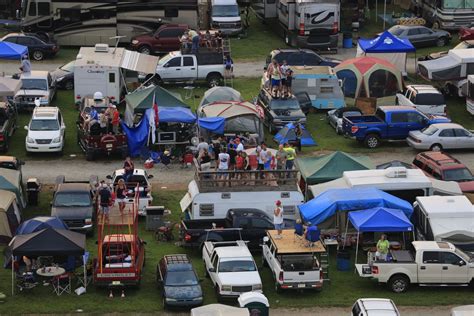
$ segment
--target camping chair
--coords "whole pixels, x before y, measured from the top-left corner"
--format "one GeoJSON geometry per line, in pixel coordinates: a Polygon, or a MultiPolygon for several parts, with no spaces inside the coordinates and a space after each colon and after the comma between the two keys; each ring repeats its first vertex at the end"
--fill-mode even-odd
{"type": "Polygon", "coordinates": [[[170,168],[169,165],[171,162],[171,155],[168,153],[167,155],[166,152],[161,155],[161,162],[163,165],[162,169],[165,168],[169,169],[170,168]]]}
{"type": "Polygon", "coordinates": [[[311,226],[307,228],[306,237],[307,242],[308,240],[308,245],[306,246],[310,247],[314,246],[314,243],[318,242],[320,238],[320,230],[316,227],[318,226],[311,226]]]}
{"type": "Polygon", "coordinates": [[[70,273],[65,273],[58,276],[55,276],[52,281],[53,289],[54,293],[55,293],[59,296],[65,293],[71,294],[71,277],[70,273]]]}
{"type": "Polygon", "coordinates": [[[294,228],[294,239],[295,241],[298,237],[299,240],[302,240],[304,235],[304,228],[302,223],[300,223],[296,222],[294,228]]]}
{"type": "Polygon", "coordinates": [[[16,285],[19,289],[21,291],[26,290],[30,290],[37,286],[38,284],[33,273],[34,272],[25,272],[21,273],[17,273],[16,276],[16,285]]]}

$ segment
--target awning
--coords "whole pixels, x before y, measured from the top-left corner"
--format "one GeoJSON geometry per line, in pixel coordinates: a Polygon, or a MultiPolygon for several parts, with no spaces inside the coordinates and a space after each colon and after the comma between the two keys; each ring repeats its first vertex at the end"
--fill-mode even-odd
{"type": "Polygon", "coordinates": [[[156,71],[156,69],[159,58],[154,56],[142,54],[134,51],[125,50],[122,59],[120,67],[126,69],[130,70],[144,73],[149,74],[154,74],[156,71]]]}
{"type": "Polygon", "coordinates": [[[182,212],[186,211],[192,203],[192,198],[190,193],[188,192],[187,192],[180,201],[180,205],[182,212]]]}

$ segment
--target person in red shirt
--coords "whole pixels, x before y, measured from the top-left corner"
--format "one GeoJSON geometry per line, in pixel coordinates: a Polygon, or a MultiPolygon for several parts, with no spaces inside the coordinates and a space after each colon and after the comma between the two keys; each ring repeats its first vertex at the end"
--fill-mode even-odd
{"type": "Polygon", "coordinates": [[[119,124],[120,122],[119,111],[117,110],[115,105],[112,105],[113,110],[112,115],[112,122],[111,120],[112,126],[112,130],[113,134],[118,134],[119,132],[119,124]]]}

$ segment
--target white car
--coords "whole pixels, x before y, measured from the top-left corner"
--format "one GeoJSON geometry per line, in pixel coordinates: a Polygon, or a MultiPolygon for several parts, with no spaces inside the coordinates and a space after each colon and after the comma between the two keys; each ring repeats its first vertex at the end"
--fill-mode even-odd
{"type": "Polygon", "coordinates": [[[62,152],[64,147],[65,135],[65,131],[66,127],[62,116],[58,107],[36,107],[33,111],[32,117],[28,125],[24,127],[27,132],[27,135],[25,141],[25,147],[27,152],[62,152]]]}
{"type": "Polygon", "coordinates": [[[433,124],[420,131],[411,131],[406,139],[409,146],[415,149],[422,150],[429,150],[438,151],[446,149],[474,149],[474,136],[472,132],[467,130],[461,125],[453,123],[439,123],[437,124],[433,124]]]}
{"type": "Polygon", "coordinates": [[[363,298],[358,300],[353,304],[351,316],[365,316],[374,315],[395,316],[399,316],[400,314],[396,306],[393,301],[389,299],[375,298],[363,298]]]}

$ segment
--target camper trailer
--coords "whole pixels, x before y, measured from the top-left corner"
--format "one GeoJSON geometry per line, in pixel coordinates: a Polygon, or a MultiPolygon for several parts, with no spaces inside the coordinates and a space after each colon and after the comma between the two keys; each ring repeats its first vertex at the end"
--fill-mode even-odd
{"type": "Polygon", "coordinates": [[[386,169],[351,171],[343,172],[343,177],[329,182],[310,186],[310,193],[315,197],[328,189],[339,188],[353,188],[374,187],[407,201],[413,203],[418,196],[445,195],[461,195],[462,193],[458,183],[451,181],[441,181],[427,177],[422,170],[416,169],[407,169],[403,167],[391,167],[386,169]]]}
{"type": "Polygon", "coordinates": [[[146,55],[120,48],[116,48],[110,47],[106,44],[97,44],[93,47],[81,47],[74,63],[74,83],[75,101],[80,102],[85,97],[99,91],[112,102],[119,102],[122,96],[127,90],[127,84],[138,83],[138,72],[149,74],[154,74],[158,61],[157,57],[146,55]]]}

